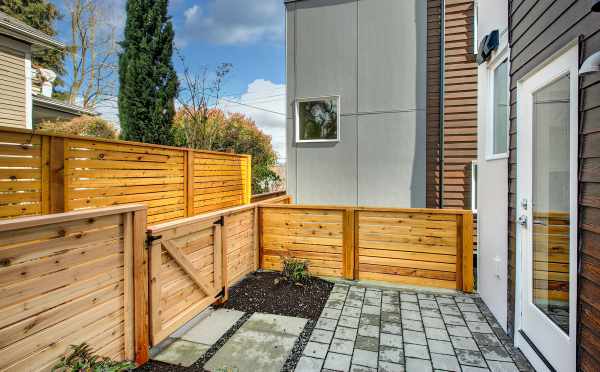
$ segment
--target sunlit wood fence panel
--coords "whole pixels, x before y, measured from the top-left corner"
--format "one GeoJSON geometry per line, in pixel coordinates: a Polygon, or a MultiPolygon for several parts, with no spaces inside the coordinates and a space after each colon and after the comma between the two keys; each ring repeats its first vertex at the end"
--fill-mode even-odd
{"type": "Polygon", "coordinates": [[[256,232],[257,228],[256,212],[254,207],[253,208],[224,217],[224,247],[226,254],[227,278],[227,282],[234,283],[241,279],[245,275],[258,269],[259,267],[258,237],[256,232]]]}
{"type": "Polygon", "coordinates": [[[84,137],[36,134],[30,131],[2,127],[0,131],[0,218],[8,218],[30,215],[43,214],[132,203],[143,203],[148,206],[148,220],[151,224],[164,222],[239,205],[251,204],[251,157],[247,155],[213,152],[121,141],[106,140],[84,137]]]}
{"type": "Polygon", "coordinates": [[[151,223],[185,217],[185,176],[184,151],[177,150],[83,140],[64,139],[64,154],[65,196],[66,210],[74,210],[140,202],[148,205],[148,222],[151,223]]]}
{"type": "Polygon", "coordinates": [[[47,169],[44,165],[47,161],[47,153],[42,153],[42,136],[15,132],[0,132],[0,218],[41,214],[47,206],[43,203],[48,191],[43,189],[43,185],[47,183],[47,169]]]}
{"type": "Polygon", "coordinates": [[[448,288],[457,288],[457,279],[461,279],[462,267],[462,249],[458,249],[462,233],[459,229],[460,217],[453,213],[428,212],[423,210],[407,211],[390,211],[362,210],[357,212],[357,232],[358,278],[407,284],[448,288]]]}
{"type": "Polygon", "coordinates": [[[311,272],[315,275],[379,281],[463,290],[469,292],[473,290],[473,219],[471,211],[428,209],[391,209],[326,206],[278,205],[259,205],[261,267],[265,269],[281,270],[283,257],[291,257],[307,260],[311,272]]]}
{"type": "Polygon", "coordinates": [[[343,272],[343,239],[344,211],[334,208],[329,208],[289,206],[260,206],[262,261],[262,268],[267,269],[281,270],[283,259],[287,257],[300,259],[308,261],[312,273],[316,275],[336,277],[341,277],[343,272]]]}
{"type": "Polygon", "coordinates": [[[244,204],[250,204],[249,180],[250,164],[249,157],[243,156],[232,156],[228,154],[193,153],[193,210],[195,215],[198,214],[244,204]]]}
{"type": "Polygon", "coordinates": [[[146,279],[141,275],[142,286],[134,284],[142,269],[134,275],[134,268],[144,250],[145,207],[140,205],[109,208],[0,221],[0,315],[0,371],[25,371],[50,370],[69,349],[70,345],[88,343],[96,354],[118,360],[133,360],[137,350],[144,350],[143,337],[136,341],[135,334],[143,334],[145,308],[135,304],[136,292],[142,300],[145,294],[136,290],[147,287],[146,279]]]}

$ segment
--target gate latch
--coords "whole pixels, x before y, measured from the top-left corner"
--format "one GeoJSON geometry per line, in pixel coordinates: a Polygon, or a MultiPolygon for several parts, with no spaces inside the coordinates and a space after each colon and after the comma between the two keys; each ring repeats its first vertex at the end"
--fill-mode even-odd
{"type": "Polygon", "coordinates": [[[159,240],[162,238],[162,235],[155,235],[157,236],[152,235],[148,235],[147,239],[146,240],[146,246],[147,248],[151,246],[154,241],[159,240]]]}
{"type": "Polygon", "coordinates": [[[215,225],[219,224],[218,225],[224,226],[224,216],[221,216],[219,220],[214,223],[215,225]]]}

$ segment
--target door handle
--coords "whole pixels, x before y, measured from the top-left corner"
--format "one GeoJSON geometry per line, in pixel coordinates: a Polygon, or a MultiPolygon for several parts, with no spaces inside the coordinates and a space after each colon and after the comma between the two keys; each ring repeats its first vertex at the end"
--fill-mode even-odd
{"type": "Polygon", "coordinates": [[[546,222],[545,222],[542,220],[533,220],[533,223],[534,225],[547,226],[546,222]]]}
{"type": "Polygon", "coordinates": [[[526,227],[527,225],[527,216],[525,215],[521,215],[518,219],[517,221],[521,226],[526,227]]]}

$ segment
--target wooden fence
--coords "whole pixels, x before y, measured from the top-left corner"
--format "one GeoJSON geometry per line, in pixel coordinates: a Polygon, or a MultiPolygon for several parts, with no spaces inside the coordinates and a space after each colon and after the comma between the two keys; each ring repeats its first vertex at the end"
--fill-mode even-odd
{"type": "Polygon", "coordinates": [[[52,213],[133,203],[145,203],[148,207],[148,222],[154,224],[239,205],[249,204],[251,200],[251,156],[194,150],[121,141],[113,141],[82,137],[39,134],[24,130],[0,128],[0,218],[5,218],[52,213]]]}
{"type": "Polygon", "coordinates": [[[146,220],[146,208],[142,205],[125,206],[0,221],[0,326],[0,371],[27,371],[50,370],[71,345],[86,342],[100,355],[118,360],[147,359],[147,332],[144,327],[147,280],[145,276],[144,245],[146,220]]]}
{"type": "MultiPolygon", "coordinates": [[[[151,243],[149,248],[150,302],[150,330],[152,346],[157,344],[218,299],[223,300],[227,299],[227,288],[247,274],[259,269],[258,248],[257,208],[259,204],[251,204],[152,226],[148,230],[151,243]]],[[[285,196],[268,200],[269,203],[290,203],[290,197],[285,196]]]]}
{"type": "Polygon", "coordinates": [[[334,207],[330,206],[265,205],[259,206],[260,226],[261,268],[280,270],[282,257],[293,257],[308,260],[312,273],[325,276],[372,280],[426,286],[457,289],[469,292],[473,290],[473,219],[471,211],[428,209],[389,209],[334,207]]]}
{"type": "Polygon", "coordinates": [[[71,345],[87,341],[98,354],[119,360],[134,359],[139,363],[147,362],[149,346],[157,344],[213,303],[226,300],[230,286],[258,268],[280,269],[281,257],[288,256],[309,260],[314,275],[362,279],[460,289],[468,292],[472,291],[472,214],[468,211],[334,207],[285,205],[292,202],[288,195],[260,202],[225,209],[146,227],[146,205],[127,205],[0,221],[0,371],[49,370],[71,345]]]}

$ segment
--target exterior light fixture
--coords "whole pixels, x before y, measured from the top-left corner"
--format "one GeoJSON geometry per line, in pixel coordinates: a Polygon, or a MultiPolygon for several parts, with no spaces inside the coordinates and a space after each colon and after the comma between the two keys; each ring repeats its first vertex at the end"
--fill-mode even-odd
{"type": "MultiPolygon", "coordinates": [[[[580,75],[595,73],[600,72],[600,51],[598,51],[586,59],[581,66],[580,70],[579,71],[580,75]]],[[[600,0],[598,0],[597,4],[600,4],[600,0]]]]}
{"type": "Polygon", "coordinates": [[[596,12],[600,12],[600,0],[592,0],[592,11],[596,12]]]}

